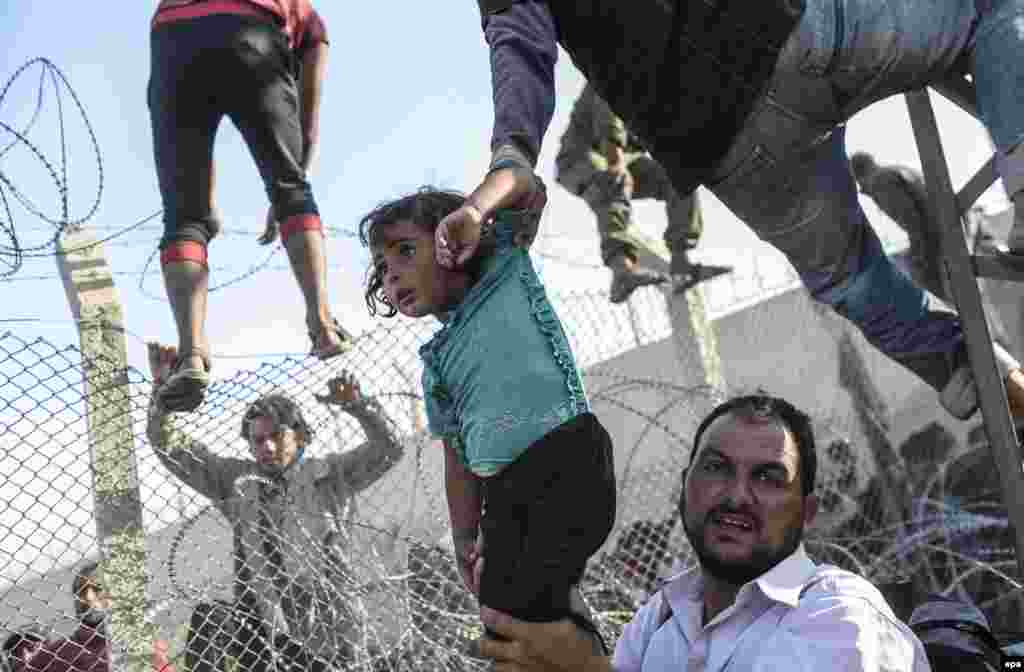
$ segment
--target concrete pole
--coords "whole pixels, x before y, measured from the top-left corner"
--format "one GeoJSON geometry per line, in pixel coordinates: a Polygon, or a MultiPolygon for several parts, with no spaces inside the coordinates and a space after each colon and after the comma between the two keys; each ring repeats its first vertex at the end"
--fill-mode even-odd
{"type": "Polygon", "coordinates": [[[155,628],[144,619],[146,595],[145,544],[133,432],[122,309],[104,251],[93,235],[82,229],[67,230],[59,239],[57,262],[73,317],[77,321],[80,339],[91,466],[93,475],[94,512],[101,555],[101,581],[110,594],[113,607],[109,626],[112,643],[112,668],[119,672],[149,669],[155,628]]]}
{"type": "Polygon", "coordinates": [[[726,387],[719,355],[716,332],[713,324],[708,318],[703,289],[698,285],[681,293],[675,293],[668,284],[664,292],[672,328],[672,338],[674,343],[677,362],[681,369],[681,383],[688,385],[705,385],[711,388],[711,393],[715,398],[724,396],[726,387]]]}

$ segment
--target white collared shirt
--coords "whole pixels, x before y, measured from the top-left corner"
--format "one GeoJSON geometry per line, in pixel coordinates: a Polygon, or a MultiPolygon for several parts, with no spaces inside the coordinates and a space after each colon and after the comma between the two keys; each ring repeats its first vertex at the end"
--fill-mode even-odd
{"type": "Polygon", "coordinates": [[[698,567],[673,578],[635,614],[616,644],[613,665],[616,672],[719,672],[725,670],[741,672],[849,670],[858,671],[928,672],[930,668],[922,644],[906,625],[897,619],[879,591],[870,582],[856,574],[831,566],[812,563],[801,544],[796,551],[763,575],[741,587],[733,604],[703,626],[703,580],[698,567]],[[658,622],[666,597],[673,613],[660,628],[658,622]]]}

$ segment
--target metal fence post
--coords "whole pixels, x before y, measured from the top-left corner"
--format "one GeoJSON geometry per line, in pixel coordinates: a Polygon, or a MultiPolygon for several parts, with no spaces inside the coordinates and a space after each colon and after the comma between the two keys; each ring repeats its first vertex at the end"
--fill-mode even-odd
{"type": "MultiPolygon", "coordinates": [[[[979,293],[976,276],[980,275],[976,257],[972,258],[964,241],[961,204],[953,190],[935,116],[927,90],[923,89],[905,94],[929,196],[933,226],[942,243],[943,258],[962,325],[969,358],[978,392],[979,403],[995,466],[999,474],[1003,500],[1013,530],[1018,571],[1024,576],[1024,471],[1021,451],[1008,407],[1005,386],[997,368],[982,300],[979,293]]],[[[1018,271],[1013,279],[1020,280],[1023,274],[1018,271]]]]}

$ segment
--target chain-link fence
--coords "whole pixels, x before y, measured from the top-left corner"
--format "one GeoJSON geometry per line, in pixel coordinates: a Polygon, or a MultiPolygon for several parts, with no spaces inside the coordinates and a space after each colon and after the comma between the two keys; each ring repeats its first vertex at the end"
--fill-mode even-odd
{"type": "MultiPolygon", "coordinates": [[[[100,486],[106,469],[93,450],[106,432],[128,431],[143,532],[141,595],[128,606],[113,603],[111,613],[145,620],[147,627],[124,631],[167,642],[166,661],[180,670],[268,670],[274,665],[307,669],[440,670],[484,669],[470,649],[480,630],[475,599],[462,587],[449,540],[442,451],[427,438],[419,386],[418,346],[429,337],[431,327],[400,319],[358,337],[354,350],[328,362],[289,358],[215,380],[198,412],[164,418],[150,412],[150,372],[131,369],[120,376],[120,393],[87,418],[86,390],[100,394],[90,377],[105,367],[72,347],[0,334],[0,502],[0,581],[4,582],[0,626],[27,639],[8,639],[8,648],[67,656],[93,655],[80,627],[92,612],[71,591],[84,563],[101,560],[76,583],[105,582],[111,570],[97,531],[97,512],[111,509],[100,486]],[[284,481],[258,469],[241,434],[247,408],[270,394],[293,400],[310,428],[311,439],[284,481]],[[330,397],[330,380],[342,381],[330,397]]],[[[917,595],[927,590],[966,591],[1004,631],[1020,620],[1021,596],[1007,520],[980,433],[966,446],[940,424],[923,426],[895,445],[887,407],[853,337],[841,328],[835,341],[841,383],[852,400],[846,411],[819,421],[819,495],[827,524],[816,527],[807,542],[813,556],[856,570],[886,587],[911,579],[917,595]]],[[[641,375],[625,363],[635,352],[666,346],[671,325],[661,292],[644,289],[625,305],[611,306],[600,292],[555,297],[598,416],[628,418],[615,427],[619,504],[615,531],[587,568],[582,590],[611,640],[663,577],[694,562],[675,510],[694,427],[717,399],[709,388],[673,378],[641,375]]],[[[809,308],[799,329],[826,318],[809,308]]],[[[150,651],[150,640],[132,649],[150,651]]]]}

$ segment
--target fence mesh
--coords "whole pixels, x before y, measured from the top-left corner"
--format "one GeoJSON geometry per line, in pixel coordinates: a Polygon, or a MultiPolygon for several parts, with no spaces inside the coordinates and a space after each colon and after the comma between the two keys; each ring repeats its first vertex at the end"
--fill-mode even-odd
{"type": "MultiPolygon", "coordinates": [[[[6,667],[19,660],[45,672],[89,669],[105,649],[94,635],[98,614],[87,608],[97,593],[112,593],[110,627],[134,670],[170,663],[178,670],[259,671],[272,669],[483,670],[470,645],[480,634],[476,600],[462,585],[450,543],[441,451],[426,435],[417,352],[432,327],[400,319],[359,336],[354,351],[325,363],[308,358],[279,358],[216,380],[200,410],[159,423],[151,413],[152,374],[84,354],[77,347],[0,332],[0,625],[6,636],[0,660],[6,667]],[[252,403],[271,394],[285,395],[299,406],[313,434],[287,486],[257,468],[241,433],[243,416],[252,403]],[[358,387],[330,403],[317,399],[349,375],[358,387]]],[[[851,333],[808,306],[790,328],[795,335],[825,322],[836,341],[838,393],[850,397],[849,410],[818,419],[820,521],[806,539],[813,557],[852,569],[880,584],[901,616],[927,591],[963,592],[986,610],[997,631],[1020,630],[1024,612],[1008,522],[982,431],[960,439],[942,424],[925,422],[899,440],[873,368],[851,333]]],[[[581,589],[609,642],[665,576],[695,563],[677,514],[681,471],[688,461],[690,436],[717,396],[667,365],[651,371],[622,362],[639,350],[664,348],[673,328],[662,294],[643,289],[624,305],[611,306],[604,291],[554,296],[597,415],[615,419],[618,507],[615,529],[588,566],[581,589]]],[[[32,59],[0,86],[1,102],[19,81],[34,92],[29,117],[21,124],[0,122],[4,168],[0,173],[0,282],[57,280],[30,262],[49,263],[61,234],[93,218],[105,185],[100,149],[83,106],[63,74],[47,59],[32,59]],[[95,167],[94,178],[70,180],[68,157],[82,150],[79,166],[95,167]],[[21,184],[54,186],[50,196],[35,194],[21,184]]],[[[771,299],[797,283],[791,268],[738,259],[735,272],[704,285],[708,314],[716,318],[771,299]]],[[[152,249],[156,212],[130,225],[95,229],[107,245],[152,249]]],[[[227,278],[210,291],[234,286],[262,271],[285,271],[275,249],[250,266],[215,268],[227,278]]],[[[141,268],[119,269],[112,275],[137,279],[139,292],[157,299],[152,256],[141,268]]],[[[537,252],[536,259],[594,271],[574,250],[558,256],[537,252]]],[[[770,316],[743,322],[750,339],[757,340],[770,316]]],[[[799,362],[801,376],[817,373],[811,360],[799,362]]],[[[252,237],[252,231],[224,229],[224,237],[252,237]]],[[[89,338],[107,337],[96,325],[89,338]]]]}
{"type": "MultiPolygon", "coordinates": [[[[106,471],[126,465],[102,465],[91,448],[105,433],[128,429],[143,520],[145,634],[169,642],[169,661],[179,669],[265,669],[272,662],[366,670],[483,669],[470,644],[480,633],[476,603],[458,577],[450,542],[441,450],[427,438],[420,394],[417,349],[432,330],[416,322],[399,320],[359,336],[354,350],[328,362],[290,357],[215,380],[200,410],[152,422],[150,372],[130,369],[120,377],[119,393],[87,418],[86,390],[101,394],[91,377],[109,373],[108,363],[85,359],[78,348],[0,334],[0,491],[0,578],[4,587],[0,625],[9,633],[36,633],[41,638],[82,645],[73,634],[82,617],[72,596],[72,582],[84,562],[101,560],[95,579],[102,584],[104,563],[96,520],[106,471]],[[273,393],[294,399],[313,432],[298,473],[285,487],[258,470],[241,435],[243,415],[253,402],[273,393]],[[324,403],[331,382],[346,374],[358,387],[348,404],[324,403]]],[[[1021,594],[1007,521],[981,432],[963,446],[943,425],[928,424],[894,446],[886,408],[850,334],[839,330],[839,378],[854,402],[849,417],[824,418],[818,428],[821,459],[818,486],[825,521],[806,540],[813,556],[860,572],[888,589],[894,603],[900,599],[899,585],[915,590],[965,591],[987,611],[1000,630],[1011,630],[1020,619],[1021,594]]],[[[615,530],[589,565],[581,590],[611,642],[661,578],[695,563],[676,514],[680,478],[695,425],[717,400],[708,388],[675,379],[636,376],[606,363],[637,348],[658,346],[672,330],[661,293],[644,290],[625,306],[611,306],[601,293],[560,296],[555,301],[579,358],[596,413],[632,418],[630,433],[615,435],[619,501],[615,530]]]]}

